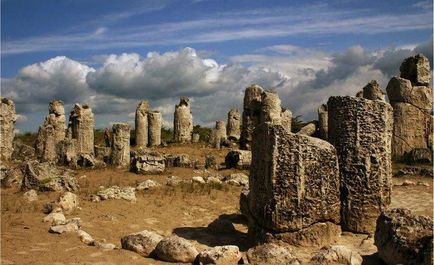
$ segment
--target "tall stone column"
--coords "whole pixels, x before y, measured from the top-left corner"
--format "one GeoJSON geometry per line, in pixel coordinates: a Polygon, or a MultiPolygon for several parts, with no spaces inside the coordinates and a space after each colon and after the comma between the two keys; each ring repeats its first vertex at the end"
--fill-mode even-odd
{"type": "Polygon", "coordinates": [[[68,138],[76,139],[77,143],[77,154],[85,154],[94,155],[94,116],[90,107],[86,105],[75,104],[72,111],[70,112],[68,130],[68,138]]]}
{"type": "Polygon", "coordinates": [[[136,146],[139,147],[146,147],[148,144],[148,119],[149,103],[146,101],[141,101],[138,105],[136,109],[135,116],[135,138],[136,146]]]}
{"type": "Polygon", "coordinates": [[[280,125],[282,121],[281,116],[281,112],[282,110],[281,105],[281,101],[277,93],[275,92],[268,91],[264,91],[262,94],[261,105],[261,112],[260,123],[268,122],[273,124],[280,125]]]}
{"type": "Polygon", "coordinates": [[[35,151],[37,158],[41,161],[54,161],[57,159],[56,146],[59,142],[65,139],[66,120],[63,102],[59,100],[55,100],[50,102],[49,107],[49,114],[46,118],[44,122],[39,128],[37,136],[35,143],[35,151]]]}
{"type": "Polygon", "coordinates": [[[318,112],[318,120],[319,134],[320,138],[324,140],[328,140],[328,109],[326,104],[323,104],[319,107],[318,112]]]}
{"type": "Polygon", "coordinates": [[[254,128],[260,123],[261,107],[263,88],[257,85],[252,85],[247,87],[245,91],[244,97],[242,119],[242,128],[240,138],[240,148],[247,150],[251,149],[251,145],[254,128]]]}
{"type": "Polygon", "coordinates": [[[127,123],[114,123],[112,129],[112,134],[111,157],[111,164],[119,166],[128,166],[130,163],[130,132],[131,126],[127,123]]]}
{"type": "Polygon", "coordinates": [[[292,112],[288,109],[282,108],[281,113],[281,122],[283,127],[289,132],[291,132],[292,126],[292,112]]]}
{"type": "Polygon", "coordinates": [[[148,122],[149,134],[148,132],[149,138],[149,146],[157,146],[161,145],[161,136],[162,120],[162,116],[161,112],[157,111],[152,111],[148,112],[148,122]]]}
{"type": "Polygon", "coordinates": [[[329,142],[335,146],[338,155],[341,187],[341,200],[342,226],[344,230],[362,233],[375,233],[376,221],[381,212],[387,208],[391,201],[392,176],[391,157],[391,143],[393,123],[392,108],[388,103],[378,100],[370,100],[362,98],[344,96],[330,97],[328,101],[328,126],[329,142]]]}
{"type": "Polygon", "coordinates": [[[185,97],[180,97],[180,103],[175,107],[174,118],[174,141],[178,143],[187,143],[191,142],[192,138],[193,126],[193,119],[190,107],[190,102],[189,98],[185,97]]]}
{"type": "Polygon", "coordinates": [[[226,129],[224,121],[219,120],[221,121],[216,121],[216,124],[214,130],[213,128],[211,134],[210,139],[210,143],[212,147],[216,148],[220,148],[221,142],[227,139],[227,136],[226,129]]]}
{"type": "Polygon", "coordinates": [[[15,130],[16,114],[15,105],[13,101],[7,98],[1,97],[0,108],[0,156],[0,161],[6,161],[10,160],[12,155],[13,149],[13,140],[15,136],[15,130]]]}
{"type": "Polygon", "coordinates": [[[241,131],[241,118],[240,113],[238,109],[232,109],[228,112],[227,129],[227,137],[230,139],[235,140],[239,140],[241,131]]]}

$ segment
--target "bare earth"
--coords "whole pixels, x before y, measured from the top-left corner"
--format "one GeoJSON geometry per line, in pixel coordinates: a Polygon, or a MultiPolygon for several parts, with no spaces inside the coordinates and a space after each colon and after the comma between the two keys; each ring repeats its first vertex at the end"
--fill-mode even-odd
{"type": "MultiPolygon", "coordinates": [[[[244,218],[239,213],[239,194],[242,188],[228,185],[220,187],[185,184],[175,187],[164,186],[167,176],[174,175],[184,179],[190,179],[194,176],[205,176],[216,172],[211,169],[207,172],[184,168],[170,168],[162,175],[137,175],[124,169],[110,167],[97,170],[79,170],[75,173],[81,188],[79,195],[81,209],[66,218],[81,217],[82,229],[98,240],[104,239],[109,243],[113,243],[120,247],[120,238],[125,235],[146,229],[155,231],[165,236],[176,234],[194,242],[199,251],[211,246],[226,245],[230,244],[239,246],[244,253],[252,244],[247,237],[247,229],[244,218]],[[109,187],[113,185],[124,186],[134,186],[145,179],[152,179],[164,185],[160,188],[136,193],[137,203],[120,200],[111,200],[99,202],[90,202],[89,197],[97,192],[100,186],[109,187]],[[207,227],[212,222],[221,224],[207,227]]],[[[38,201],[33,203],[25,202],[17,188],[1,189],[1,264],[166,264],[157,260],[144,258],[133,252],[121,249],[103,250],[83,244],[76,234],[57,235],[48,233],[49,224],[41,222],[45,215],[42,211],[42,204],[55,200],[59,194],[53,193],[40,193],[38,201]]],[[[433,216],[433,182],[431,178],[423,177],[394,178],[394,184],[400,184],[406,180],[427,182],[429,186],[394,186],[392,202],[392,207],[407,207],[417,214],[433,216]]],[[[357,235],[344,232],[337,243],[346,245],[361,252],[367,264],[381,264],[375,256],[376,248],[372,244],[374,240],[366,235],[357,235]]],[[[185,153],[203,162],[206,154],[213,154],[217,156],[219,162],[223,162],[227,150],[208,149],[200,145],[191,146],[174,146],[156,149],[164,153],[185,153]]],[[[293,247],[294,254],[306,262],[317,249],[297,248],[293,247]]],[[[221,170],[218,174],[225,175],[236,172],[249,172],[236,170],[221,170]]]]}

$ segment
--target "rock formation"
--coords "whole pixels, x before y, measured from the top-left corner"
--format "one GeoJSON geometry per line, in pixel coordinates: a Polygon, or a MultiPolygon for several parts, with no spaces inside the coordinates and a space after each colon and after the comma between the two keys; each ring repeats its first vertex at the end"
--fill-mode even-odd
{"type": "Polygon", "coordinates": [[[66,120],[63,102],[59,100],[55,100],[50,102],[49,107],[49,114],[46,118],[44,122],[39,128],[37,136],[35,143],[35,153],[37,157],[41,162],[48,161],[56,161],[57,156],[56,149],[56,145],[61,141],[65,139],[66,120]]]}
{"type": "Polygon", "coordinates": [[[144,149],[140,149],[132,152],[130,171],[134,172],[138,174],[155,174],[162,173],[165,169],[165,160],[164,156],[157,152],[149,152],[144,149]]]}
{"type": "Polygon", "coordinates": [[[130,132],[131,126],[127,123],[115,123],[112,128],[111,161],[112,165],[125,166],[130,165],[130,132]]]}
{"type": "Polygon", "coordinates": [[[375,229],[375,222],[380,213],[390,204],[391,198],[392,173],[391,162],[392,112],[391,106],[387,102],[347,96],[343,97],[329,97],[328,104],[328,126],[329,142],[335,146],[338,155],[341,186],[341,198],[342,226],[345,230],[362,233],[373,233],[375,229]]]}
{"type": "Polygon", "coordinates": [[[240,113],[238,109],[231,109],[228,114],[227,127],[227,136],[229,140],[239,140],[241,132],[241,126],[240,121],[241,123],[241,118],[240,113]]]}
{"type": "Polygon", "coordinates": [[[318,120],[319,134],[320,138],[324,140],[328,140],[328,109],[326,104],[323,104],[319,107],[318,112],[318,120]]]}
{"type": "Polygon", "coordinates": [[[10,160],[13,152],[13,140],[15,136],[15,126],[16,116],[15,105],[13,101],[7,98],[1,97],[0,108],[0,144],[1,142],[0,151],[0,160],[5,161],[10,160]]]}
{"type": "Polygon", "coordinates": [[[419,53],[418,55],[405,59],[400,68],[401,77],[393,77],[389,82],[386,89],[389,99],[394,111],[394,123],[392,143],[392,154],[396,156],[401,156],[415,148],[431,148],[429,143],[432,138],[432,110],[433,106],[432,97],[432,88],[428,87],[430,82],[430,68],[428,59],[419,53]]]}
{"type": "Polygon", "coordinates": [[[277,93],[275,92],[268,91],[264,91],[261,96],[261,110],[260,123],[268,122],[274,124],[281,124],[281,112],[282,110],[281,105],[281,101],[277,93]]]}
{"type": "Polygon", "coordinates": [[[306,124],[306,125],[301,128],[299,132],[296,133],[299,134],[306,135],[308,136],[312,136],[316,134],[317,130],[317,126],[318,122],[317,121],[313,121],[306,124]]]}
{"type": "Polygon", "coordinates": [[[292,112],[288,109],[282,108],[281,111],[281,123],[284,128],[289,132],[291,132],[292,126],[292,112]]]}
{"type": "Polygon", "coordinates": [[[252,160],[249,179],[249,210],[252,217],[249,223],[249,233],[259,234],[260,238],[265,234],[266,241],[280,240],[293,244],[306,244],[297,239],[305,237],[310,233],[318,233],[311,243],[320,245],[330,243],[327,235],[338,235],[340,218],[339,176],[338,163],[335,148],[327,142],[319,139],[287,132],[282,125],[274,125],[270,123],[264,123],[256,127],[252,147],[252,160]]]}
{"type": "Polygon", "coordinates": [[[216,121],[216,124],[214,129],[212,129],[210,137],[210,143],[212,147],[216,148],[220,148],[221,143],[225,140],[227,139],[226,129],[224,121],[216,121]]]}
{"type": "Polygon", "coordinates": [[[70,112],[67,136],[70,139],[77,139],[76,148],[77,154],[94,154],[94,116],[90,107],[86,105],[75,104],[72,111],[70,112]]]}
{"type": "Polygon", "coordinates": [[[191,142],[192,135],[193,129],[193,119],[192,114],[190,108],[190,102],[189,98],[185,97],[180,97],[180,103],[175,107],[174,120],[174,141],[180,143],[186,143],[191,142]]]}
{"type": "Polygon", "coordinates": [[[364,87],[363,88],[363,98],[373,100],[380,100],[385,101],[385,94],[381,89],[379,85],[376,80],[372,80],[364,87]]]}
{"type": "Polygon", "coordinates": [[[136,109],[135,116],[135,132],[136,146],[141,147],[147,147],[148,143],[148,117],[149,105],[148,101],[141,101],[138,105],[136,109]]]}
{"type": "Polygon", "coordinates": [[[148,114],[148,126],[149,146],[157,146],[161,145],[161,137],[162,117],[161,112],[157,111],[149,111],[148,114]]]}
{"type": "Polygon", "coordinates": [[[252,140],[253,131],[257,124],[259,124],[261,111],[261,105],[263,89],[257,85],[253,85],[246,88],[244,97],[242,119],[242,128],[240,138],[240,149],[250,149],[252,140]]]}

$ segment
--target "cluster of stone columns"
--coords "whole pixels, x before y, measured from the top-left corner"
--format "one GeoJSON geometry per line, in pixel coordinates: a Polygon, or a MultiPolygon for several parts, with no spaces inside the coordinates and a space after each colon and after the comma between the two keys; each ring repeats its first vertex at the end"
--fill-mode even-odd
{"type": "Polygon", "coordinates": [[[136,109],[135,118],[135,128],[136,146],[141,147],[153,146],[157,146],[161,145],[161,136],[162,120],[162,116],[161,112],[157,111],[150,110],[148,101],[141,101],[138,105],[136,109]]]}
{"type": "Polygon", "coordinates": [[[173,130],[174,130],[173,138],[174,142],[179,143],[188,143],[192,141],[193,125],[193,119],[190,107],[190,102],[189,98],[185,97],[181,97],[179,104],[175,106],[174,119],[174,126],[173,130]]]}

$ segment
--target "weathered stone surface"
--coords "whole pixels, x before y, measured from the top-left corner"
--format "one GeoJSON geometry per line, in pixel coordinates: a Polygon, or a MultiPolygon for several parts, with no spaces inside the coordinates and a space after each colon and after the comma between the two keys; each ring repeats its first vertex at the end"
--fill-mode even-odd
{"type": "Polygon", "coordinates": [[[203,251],[198,254],[198,258],[199,264],[204,264],[202,265],[211,264],[222,265],[237,264],[241,258],[241,254],[238,247],[231,245],[225,246],[217,246],[203,251]]]}
{"type": "Polygon", "coordinates": [[[417,85],[428,86],[430,85],[431,77],[430,64],[428,59],[422,54],[417,54],[417,55],[406,58],[403,62],[400,67],[401,77],[407,79],[411,81],[413,85],[417,85]]]}
{"type": "Polygon", "coordinates": [[[217,166],[217,161],[215,156],[213,155],[206,155],[205,158],[205,167],[206,169],[211,168],[216,169],[218,165],[217,166]]]}
{"type": "Polygon", "coordinates": [[[79,206],[79,201],[78,197],[74,193],[68,192],[66,192],[59,197],[57,201],[57,205],[62,209],[64,213],[69,214],[73,213],[79,206]]]}
{"type": "Polygon", "coordinates": [[[157,146],[161,145],[161,136],[162,120],[162,116],[161,112],[157,111],[152,111],[148,112],[148,130],[149,142],[149,146],[157,146]]]}
{"type": "Polygon", "coordinates": [[[89,234],[83,230],[78,230],[77,233],[79,237],[81,242],[85,243],[87,245],[93,245],[93,244],[95,241],[90,234],[89,234]]]}
{"type": "Polygon", "coordinates": [[[189,155],[187,154],[169,154],[164,156],[164,160],[166,168],[167,167],[184,167],[188,168],[192,166],[192,162],[189,155]]]}
{"type": "Polygon", "coordinates": [[[128,201],[135,202],[136,200],[135,192],[135,188],[131,187],[124,187],[112,186],[112,187],[102,190],[97,193],[97,195],[101,200],[118,199],[123,199],[128,201]]]}
{"type": "Polygon", "coordinates": [[[200,140],[200,135],[197,133],[193,133],[192,138],[192,142],[194,143],[198,143],[200,140]]]}
{"type": "Polygon", "coordinates": [[[148,145],[148,117],[149,105],[148,101],[141,101],[137,106],[135,114],[135,134],[136,146],[141,147],[147,147],[148,145]]]}
{"type": "Polygon", "coordinates": [[[64,224],[66,223],[66,219],[63,213],[61,212],[52,212],[43,218],[43,222],[47,222],[51,224],[53,226],[64,224]]]}
{"type": "Polygon", "coordinates": [[[224,121],[216,121],[216,124],[214,129],[212,129],[210,137],[210,145],[215,148],[220,148],[222,142],[226,140],[227,138],[226,129],[224,121]]]}
{"type": "Polygon", "coordinates": [[[389,99],[391,103],[398,103],[398,102],[411,104],[415,107],[429,114],[433,103],[432,100],[432,89],[428,87],[420,86],[413,86],[409,80],[398,77],[392,77],[388,84],[386,89],[389,99]]]}
{"type": "Polygon", "coordinates": [[[157,152],[149,152],[145,150],[140,149],[132,153],[131,163],[130,170],[136,173],[141,174],[157,174],[162,173],[165,169],[165,160],[164,156],[157,152]]]}
{"type": "Polygon", "coordinates": [[[203,177],[199,176],[195,176],[193,177],[192,178],[192,183],[204,184],[206,183],[203,177]]]}
{"type": "Polygon", "coordinates": [[[364,87],[363,88],[363,98],[371,100],[378,100],[385,101],[385,94],[381,89],[379,85],[376,80],[372,80],[364,87]]]}
{"type": "Polygon", "coordinates": [[[79,226],[75,223],[71,222],[71,223],[62,224],[53,226],[50,227],[49,232],[51,233],[55,233],[59,234],[66,233],[76,232],[79,230],[79,226]]]}
{"type": "Polygon", "coordinates": [[[330,97],[328,102],[329,118],[329,141],[335,146],[338,155],[341,186],[341,197],[342,225],[345,230],[362,233],[371,233],[375,231],[375,222],[378,216],[391,202],[392,169],[391,164],[392,112],[392,108],[388,103],[347,96],[330,97]]]}
{"type": "Polygon", "coordinates": [[[252,152],[247,150],[232,150],[230,151],[229,151],[225,158],[225,166],[228,168],[249,169],[250,167],[251,162],[252,158],[252,152]]]}
{"type": "Polygon", "coordinates": [[[125,236],[121,238],[121,244],[122,248],[128,250],[133,251],[139,254],[144,257],[149,257],[156,247],[159,242],[164,238],[157,233],[147,230],[143,230],[143,231],[125,236]]]}
{"type": "Polygon", "coordinates": [[[238,109],[232,109],[228,112],[227,128],[226,128],[228,140],[239,140],[241,132],[241,117],[240,113],[238,109]]]}
{"type": "Polygon", "coordinates": [[[263,90],[260,86],[256,85],[251,86],[246,88],[244,97],[242,119],[242,127],[240,139],[240,149],[250,149],[251,147],[252,138],[254,129],[260,121],[262,96],[263,90]]]}
{"type": "Polygon", "coordinates": [[[30,202],[37,201],[38,199],[38,195],[36,191],[32,189],[28,191],[23,194],[23,198],[27,201],[30,202]]]}
{"type": "Polygon", "coordinates": [[[158,182],[151,180],[148,179],[138,184],[136,188],[136,191],[148,190],[154,188],[161,186],[158,182]]]}
{"type": "Polygon", "coordinates": [[[326,220],[336,223],[340,222],[339,173],[336,152],[335,148],[327,142],[320,139],[297,134],[288,133],[281,125],[261,124],[255,130],[252,152],[252,162],[250,170],[249,183],[250,194],[255,196],[249,196],[249,205],[250,211],[259,226],[269,230],[273,233],[293,232],[310,226],[321,221],[326,220]]]}
{"type": "Polygon", "coordinates": [[[111,163],[114,165],[125,166],[130,164],[130,132],[131,126],[127,123],[114,123],[112,129],[112,133],[111,158],[111,163]]]}
{"type": "Polygon", "coordinates": [[[19,166],[14,168],[1,168],[0,171],[0,177],[1,187],[6,187],[8,188],[20,183],[23,177],[23,175],[22,171],[19,166]]]}
{"type": "Polygon", "coordinates": [[[192,263],[196,258],[198,252],[194,246],[187,240],[183,238],[179,237],[173,234],[172,236],[162,239],[157,245],[155,249],[156,254],[161,260],[171,262],[177,262],[192,263]]]}
{"type": "Polygon", "coordinates": [[[281,101],[277,93],[276,92],[268,91],[264,91],[261,96],[261,110],[260,123],[268,122],[274,124],[278,125],[277,124],[281,125],[281,112],[282,110],[281,105],[281,101]]]}
{"type": "Polygon", "coordinates": [[[300,265],[301,261],[296,258],[289,250],[284,247],[270,243],[266,243],[268,244],[263,244],[250,249],[247,252],[247,256],[249,264],[262,265],[274,264],[289,265],[300,265]]]}
{"type": "Polygon", "coordinates": [[[433,154],[431,149],[425,148],[416,148],[412,150],[411,150],[407,156],[407,158],[408,162],[413,163],[432,163],[433,154]]]}
{"type": "Polygon", "coordinates": [[[94,116],[90,107],[86,105],[75,104],[74,108],[70,113],[69,119],[68,130],[67,135],[69,139],[76,139],[76,150],[78,154],[94,154],[94,116]]]}
{"type": "Polygon", "coordinates": [[[363,98],[363,90],[359,91],[358,91],[355,96],[355,97],[359,98],[363,98]]]}
{"type": "Polygon", "coordinates": [[[36,161],[27,161],[22,166],[23,177],[20,188],[22,190],[34,189],[42,192],[47,191],[76,191],[80,188],[76,182],[75,178],[68,176],[66,172],[57,168],[54,164],[48,162],[40,163],[36,161]]]}
{"type": "Polygon", "coordinates": [[[231,185],[240,186],[248,186],[249,177],[245,174],[243,173],[234,173],[224,177],[223,181],[231,185]]]}
{"type": "Polygon", "coordinates": [[[13,101],[4,97],[0,97],[0,156],[0,160],[5,161],[10,160],[13,152],[13,140],[15,136],[15,128],[16,116],[15,105],[13,101]]]}
{"type": "Polygon", "coordinates": [[[17,140],[16,139],[13,143],[13,150],[12,157],[10,157],[14,160],[26,161],[27,160],[33,160],[35,156],[35,149],[32,147],[22,143],[21,141],[17,140]]]}
{"type": "Polygon", "coordinates": [[[301,128],[299,132],[296,133],[309,136],[313,136],[315,134],[317,130],[317,126],[316,122],[310,122],[301,128]]]}
{"type": "Polygon", "coordinates": [[[407,209],[398,208],[385,211],[379,216],[375,233],[375,244],[378,249],[378,255],[388,264],[427,265],[432,264],[433,256],[433,220],[426,216],[418,216],[414,215],[407,209]]]}
{"type": "Polygon", "coordinates": [[[78,158],[77,149],[77,140],[75,139],[65,139],[61,141],[56,145],[57,161],[57,163],[60,165],[75,167],[77,164],[77,156],[78,158]]]}
{"type": "Polygon", "coordinates": [[[288,109],[282,108],[281,113],[281,123],[284,128],[289,132],[291,132],[292,126],[292,112],[288,109]]]}
{"type": "Polygon", "coordinates": [[[316,265],[335,265],[339,264],[346,265],[361,265],[363,260],[361,256],[356,252],[351,250],[345,246],[341,245],[335,245],[327,247],[322,249],[312,257],[309,264],[316,265]]]}
{"type": "Polygon", "coordinates": [[[185,143],[191,142],[192,133],[193,131],[193,119],[192,114],[190,108],[190,102],[189,98],[185,97],[180,97],[180,103],[175,107],[174,120],[174,142],[185,143]]]}
{"type": "Polygon", "coordinates": [[[326,104],[323,104],[319,107],[318,112],[318,129],[320,138],[324,140],[328,140],[328,109],[326,104]]]}

